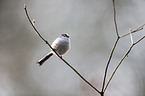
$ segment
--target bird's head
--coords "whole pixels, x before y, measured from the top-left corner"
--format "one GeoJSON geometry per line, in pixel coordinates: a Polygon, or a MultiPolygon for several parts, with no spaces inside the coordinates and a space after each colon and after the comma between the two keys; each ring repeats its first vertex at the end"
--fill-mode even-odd
{"type": "Polygon", "coordinates": [[[65,33],[61,34],[61,37],[69,38],[69,34],[68,33],[65,33]]]}

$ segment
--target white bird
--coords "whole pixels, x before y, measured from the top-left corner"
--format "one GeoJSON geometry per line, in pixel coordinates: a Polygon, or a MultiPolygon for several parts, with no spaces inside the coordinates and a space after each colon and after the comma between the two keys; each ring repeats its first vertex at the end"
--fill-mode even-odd
{"type": "MultiPolygon", "coordinates": [[[[67,52],[70,47],[70,41],[69,34],[67,33],[63,33],[65,34],[61,34],[61,36],[55,39],[51,46],[57,53],[61,56],[67,52]]],[[[54,55],[52,54],[56,54],[52,51],[49,53],[37,62],[37,65],[38,63],[40,67],[46,60],[47,60],[52,56],[54,55]]]]}

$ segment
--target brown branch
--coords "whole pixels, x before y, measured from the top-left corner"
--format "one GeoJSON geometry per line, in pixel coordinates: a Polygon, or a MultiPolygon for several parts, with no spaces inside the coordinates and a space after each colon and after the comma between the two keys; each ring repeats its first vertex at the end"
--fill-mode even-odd
{"type": "Polygon", "coordinates": [[[119,38],[116,39],[118,40],[116,40],[112,50],[111,51],[111,55],[110,53],[109,59],[105,68],[106,68],[105,71],[104,78],[103,82],[102,91],[103,92],[105,84],[107,74],[108,68],[110,64],[110,62],[111,60],[115,49],[119,40],[119,38]]]}
{"type": "MultiPolygon", "coordinates": [[[[108,68],[110,64],[110,62],[112,58],[113,54],[118,42],[120,39],[121,38],[122,38],[130,34],[131,36],[131,41],[134,47],[135,43],[133,43],[133,41],[131,33],[134,33],[139,31],[142,30],[145,25],[145,24],[144,24],[136,29],[132,31],[130,29],[130,32],[121,36],[119,36],[118,28],[117,25],[116,14],[115,1],[116,0],[112,0],[113,6],[113,10],[114,16],[113,14],[114,19],[114,23],[116,32],[117,38],[112,50],[111,49],[111,53],[108,60],[107,64],[105,68],[104,79],[103,80],[102,91],[100,91],[104,93],[106,89],[107,88],[109,83],[107,82],[106,88],[105,85],[105,83],[107,74],[108,68]],[[105,89],[103,88],[105,87],[105,89]]],[[[127,53],[126,57],[128,55],[127,53]]],[[[122,62],[124,60],[123,58],[122,62]]]]}
{"type": "Polygon", "coordinates": [[[35,31],[42,40],[52,49],[50,50],[53,50],[58,57],[68,66],[78,75],[81,79],[91,87],[100,94],[102,93],[96,88],[88,81],[73,67],[64,59],[60,56],[59,55],[51,46],[48,42],[48,41],[43,38],[43,37],[38,31],[32,22],[29,16],[26,8],[26,4],[24,4],[24,9],[27,17],[30,23],[35,31]]]}
{"type": "MultiPolygon", "coordinates": [[[[136,29],[132,31],[131,32],[131,33],[135,33],[141,30],[142,30],[145,25],[144,23],[143,25],[142,25],[136,29]]],[[[125,34],[121,36],[119,37],[122,38],[130,34],[130,32],[125,34]]]]}
{"type": "Polygon", "coordinates": [[[105,92],[112,79],[116,72],[119,67],[123,61],[128,55],[131,51],[133,47],[145,38],[145,36],[144,36],[137,41],[131,45],[129,49],[120,61],[116,67],[112,74],[105,87],[104,92],[105,92]]]}
{"type": "Polygon", "coordinates": [[[103,80],[102,91],[100,92],[103,92],[105,85],[106,79],[108,68],[110,64],[110,62],[112,58],[114,51],[118,42],[120,38],[118,31],[117,23],[116,18],[116,11],[115,4],[115,0],[112,0],[113,5],[113,9],[114,17],[113,15],[114,19],[114,23],[116,32],[117,38],[112,50],[111,49],[111,53],[108,60],[107,64],[105,68],[104,79],[103,80]]]}
{"type": "Polygon", "coordinates": [[[114,19],[115,28],[117,36],[118,38],[119,36],[118,27],[117,26],[116,15],[116,11],[115,4],[115,0],[112,0],[113,4],[113,9],[114,17],[113,15],[114,19]]]}

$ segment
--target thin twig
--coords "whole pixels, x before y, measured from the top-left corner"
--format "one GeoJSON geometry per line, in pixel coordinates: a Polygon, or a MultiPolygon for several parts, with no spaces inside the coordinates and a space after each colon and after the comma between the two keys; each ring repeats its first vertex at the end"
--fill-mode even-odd
{"type": "Polygon", "coordinates": [[[114,21],[116,32],[118,38],[119,36],[118,27],[117,26],[116,15],[116,11],[115,4],[115,0],[112,0],[113,4],[113,9],[114,17],[113,15],[114,19],[114,21]]]}
{"type": "Polygon", "coordinates": [[[24,4],[24,7],[26,15],[30,23],[31,24],[35,31],[42,40],[52,49],[50,50],[53,50],[58,57],[68,66],[78,75],[81,79],[91,87],[100,94],[102,93],[96,88],[82,76],[77,70],[73,67],[64,59],[60,56],[59,55],[51,46],[48,42],[48,41],[44,39],[42,35],[41,35],[33,24],[29,16],[26,8],[26,4],[24,4]]]}
{"type": "Polygon", "coordinates": [[[129,30],[130,34],[131,44],[133,44],[133,38],[131,32],[131,27],[129,30]]]}
{"type": "MultiPolygon", "coordinates": [[[[138,32],[138,31],[142,30],[145,25],[144,23],[143,25],[142,25],[136,29],[132,31],[131,32],[132,33],[138,32]]],[[[125,35],[120,36],[120,38],[122,38],[130,34],[130,31],[129,33],[123,34],[125,35]]]]}
{"type": "Polygon", "coordinates": [[[116,39],[118,40],[116,40],[112,50],[110,55],[109,58],[109,59],[106,66],[104,77],[102,89],[102,93],[103,92],[105,84],[107,74],[108,68],[110,64],[110,62],[112,58],[114,51],[119,40],[119,38],[116,39]]]}
{"type": "Polygon", "coordinates": [[[142,40],[145,38],[145,36],[143,36],[143,37],[139,39],[139,40],[132,44],[128,51],[126,53],[116,67],[112,74],[105,87],[104,92],[105,92],[112,79],[116,72],[119,67],[123,61],[128,55],[131,51],[133,47],[137,44],[142,40]]]}
{"type": "Polygon", "coordinates": [[[118,31],[118,29],[116,19],[116,11],[115,4],[115,0],[112,0],[113,6],[113,11],[114,15],[113,18],[114,16],[114,21],[116,32],[117,38],[114,45],[112,51],[111,49],[111,53],[108,60],[105,70],[103,82],[102,89],[101,93],[102,92],[103,92],[105,84],[107,74],[108,68],[110,64],[110,62],[112,58],[114,51],[118,42],[120,38],[118,31]]]}
{"type": "MultiPolygon", "coordinates": [[[[35,31],[42,40],[46,43],[48,43],[49,47],[51,47],[51,45],[47,42],[48,41],[43,38],[43,37],[38,31],[32,22],[29,16],[26,8],[26,4],[24,4],[24,9],[27,17],[30,23],[35,31]]],[[[53,49],[52,47],[51,49],[53,49]]]]}

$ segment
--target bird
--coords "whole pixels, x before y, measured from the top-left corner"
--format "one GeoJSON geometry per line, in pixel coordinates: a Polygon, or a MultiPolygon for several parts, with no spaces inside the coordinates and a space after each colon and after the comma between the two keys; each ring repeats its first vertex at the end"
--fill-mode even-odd
{"type": "MultiPolygon", "coordinates": [[[[62,34],[57,38],[54,40],[51,46],[58,54],[58,55],[62,56],[64,54],[69,50],[70,46],[70,37],[68,33],[64,33],[62,34]]],[[[52,50],[51,52],[50,52],[36,63],[40,66],[43,65],[45,61],[46,61],[55,54],[52,50]]]]}

